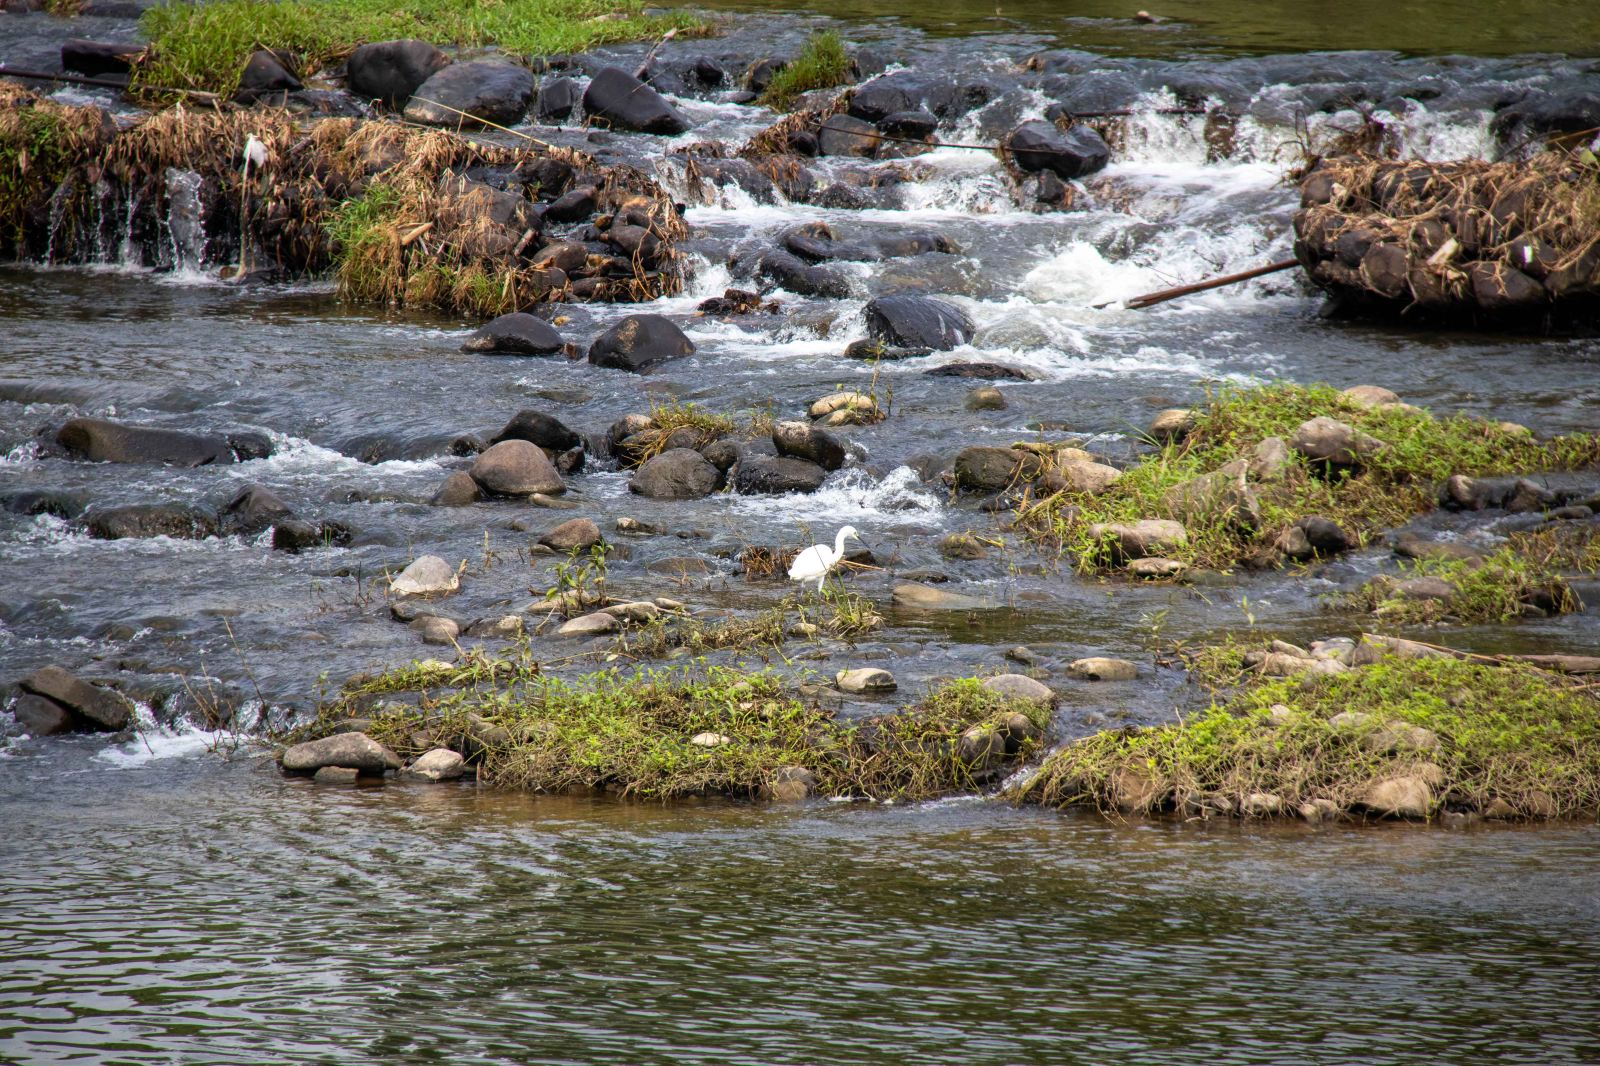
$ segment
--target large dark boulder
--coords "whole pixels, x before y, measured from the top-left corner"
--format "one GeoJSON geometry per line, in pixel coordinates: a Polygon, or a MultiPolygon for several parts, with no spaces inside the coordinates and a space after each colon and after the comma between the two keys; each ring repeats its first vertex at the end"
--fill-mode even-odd
{"type": "Polygon", "coordinates": [[[734,472],[734,488],[738,493],[750,495],[758,494],[811,493],[819,489],[828,475],[822,466],[805,459],[746,454],[742,456],[734,472]]]}
{"type": "Polygon", "coordinates": [[[630,491],[645,497],[667,499],[693,499],[705,497],[721,488],[725,482],[723,472],[699,452],[689,448],[677,448],[667,450],[647,461],[638,468],[629,484],[630,491]]]}
{"type": "Polygon", "coordinates": [[[844,464],[848,454],[844,441],[830,432],[807,421],[780,421],[775,425],[772,435],[773,444],[781,455],[810,461],[828,471],[839,470],[844,464]]]}
{"type": "Polygon", "coordinates": [[[620,68],[608,67],[599,72],[590,83],[583,97],[584,109],[591,119],[604,119],[612,128],[667,135],[676,135],[686,132],[691,125],[685,116],[655,90],[620,68]]]}
{"type": "Polygon", "coordinates": [[[437,71],[416,89],[403,114],[408,121],[448,127],[471,126],[485,122],[512,126],[523,118],[532,99],[535,85],[534,77],[526,68],[502,61],[476,60],[452,64],[437,71]]]}
{"type": "Polygon", "coordinates": [[[500,316],[474,332],[461,346],[463,351],[496,354],[545,355],[562,351],[564,342],[555,328],[543,320],[525,312],[514,312],[500,316]]]}
{"type": "Polygon", "coordinates": [[[817,132],[819,155],[836,156],[871,158],[882,142],[877,127],[870,122],[847,114],[829,116],[823,121],[817,132]]]}
{"type": "Polygon", "coordinates": [[[348,87],[351,93],[364,100],[378,100],[395,109],[403,108],[417,89],[433,75],[450,64],[449,58],[431,43],[415,39],[401,39],[364,44],[355,49],[347,61],[348,87]]]}
{"type": "Polygon", "coordinates": [[[1028,381],[1035,380],[1034,376],[1026,370],[990,362],[976,361],[966,361],[947,364],[923,371],[926,376],[990,380],[1015,380],[1028,381]]]}
{"type": "Polygon", "coordinates": [[[540,84],[534,108],[535,117],[542,123],[558,123],[567,121],[583,97],[578,81],[569,77],[553,77],[546,79],[540,84]]]}
{"type": "Polygon", "coordinates": [[[1491,122],[1491,130],[1503,141],[1510,141],[1529,134],[1558,135],[1590,132],[1600,126],[1600,87],[1595,84],[1592,74],[1576,79],[1564,79],[1531,92],[1521,100],[1500,110],[1491,122]]]}
{"type": "Polygon", "coordinates": [[[583,446],[584,442],[580,435],[552,416],[533,409],[524,409],[517,412],[489,443],[496,444],[508,440],[523,440],[553,452],[559,453],[583,446]]]}
{"type": "Polygon", "coordinates": [[[207,512],[183,504],[159,503],[130,505],[90,512],[86,521],[87,532],[95,538],[109,540],[165,536],[176,539],[202,539],[217,536],[219,531],[216,519],[207,512]]]}
{"type": "Polygon", "coordinates": [[[61,64],[64,70],[91,76],[110,74],[126,74],[130,72],[132,59],[144,51],[144,46],[133,42],[100,42],[79,38],[71,38],[60,47],[61,64]]]}
{"type": "Polygon", "coordinates": [[[493,445],[476,459],[469,471],[474,480],[490,495],[511,497],[538,494],[559,494],[565,491],[564,483],[555,467],[543,450],[527,441],[511,439],[493,445]]]}
{"type": "Polygon", "coordinates": [[[662,316],[653,314],[639,314],[625,317],[594,341],[588,353],[588,360],[592,365],[641,373],[664,362],[688,356],[695,351],[695,346],[676,325],[662,316]]]}
{"type": "Polygon", "coordinates": [[[834,268],[805,262],[795,255],[780,249],[773,249],[762,254],[756,262],[756,275],[787,291],[800,295],[830,298],[845,298],[851,294],[850,279],[834,268]]]}
{"type": "Polygon", "coordinates": [[[930,112],[922,109],[893,112],[875,123],[879,130],[892,136],[919,139],[930,138],[937,128],[938,118],[930,112]]]}
{"type": "Polygon", "coordinates": [[[971,341],[974,331],[974,324],[961,309],[945,301],[932,297],[908,294],[879,297],[866,304],[865,314],[868,333],[871,338],[896,347],[949,350],[971,341]]]}
{"type": "Polygon", "coordinates": [[[875,124],[893,114],[925,109],[940,115],[950,111],[956,97],[954,85],[906,71],[899,71],[875,78],[857,87],[852,96],[848,109],[849,115],[875,124]]]}
{"type": "Polygon", "coordinates": [[[71,712],[76,723],[93,730],[116,731],[123,729],[132,717],[133,707],[120,693],[83,681],[59,666],[47,666],[22,679],[19,685],[23,690],[54,702],[71,712]]]}
{"type": "Polygon", "coordinates": [[[1110,150],[1100,135],[1088,126],[1077,125],[1064,132],[1051,122],[1036,119],[1019,125],[1007,138],[1005,148],[1019,168],[1028,172],[1050,171],[1065,179],[1081,178],[1102,170],[1109,162],[1110,150]]]}
{"type": "Polygon", "coordinates": [[[152,427],[129,425],[93,418],[76,418],[65,423],[57,433],[56,440],[73,458],[95,462],[126,463],[152,463],[191,467],[234,462],[235,455],[226,439],[220,435],[191,433],[152,427]]]}

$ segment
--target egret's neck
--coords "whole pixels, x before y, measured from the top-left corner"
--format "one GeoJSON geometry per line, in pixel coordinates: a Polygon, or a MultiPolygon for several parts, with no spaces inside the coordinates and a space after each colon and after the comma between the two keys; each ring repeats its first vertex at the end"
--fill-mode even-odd
{"type": "Polygon", "coordinates": [[[844,544],[846,537],[846,532],[841,529],[836,536],[835,549],[835,554],[840,557],[843,557],[844,548],[844,544]]]}

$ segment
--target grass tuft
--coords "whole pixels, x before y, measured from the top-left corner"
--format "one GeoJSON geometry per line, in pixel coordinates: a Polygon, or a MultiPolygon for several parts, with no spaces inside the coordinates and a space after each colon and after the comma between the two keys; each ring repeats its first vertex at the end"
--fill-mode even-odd
{"type": "Polygon", "coordinates": [[[233,94],[247,57],[258,48],[286,49],[299,55],[305,70],[315,71],[344,57],[359,44],[396,38],[418,37],[441,47],[469,48],[495,45],[512,54],[535,56],[587,51],[598,46],[654,37],[676,28],[680,36],[710,32],[706,22],[683,12],[646,14],[642,0],[384,0],[217,0],[205,3],[169,2],[146,10],[139,27],[152,44],[151,59],[136,71],[136,85],[167,86],[233,94]]]}
{"type": "Polygon", "coordinates": [[[1600,812],[1600,703],[1589,688],[1522,664],[1493,665],[1450,658],[1389,658],[1333,675],[1259,679],[1195,717],[1175,725],[1105,732],[1071,743],[1048,757],[1037,774],[1011,792],[1015,800],[1059,807],[1086,803],[1107,810],[1211,810],[1293,814],[1302,805],[1323,801],[1340,810],[1359,807],[1374,781],[1410,773],[1433,779],[1429,807],[1505,813],[1529,817],[1555,817],[1600,812]],[[1418,726],[1436,738],[1436,748],[1391,744],[1396,727],[1418,726]],[[1329,720],[1346,711],[1354,715],[1337,723],[1329,720]]]}
{"type": "Polygon", "coordinates": [[[774,110],[788,110],[802,93],[846,84],[850,79],[850,61],[840,37],[836,32],[829,30],[812,35],[797,56],[776,73],[758,102],[774,110]]]}
{"type": "Polygon", "coordinates": [[[1511,544],[1479,559],[1421,559],[1403,566],[1399,580],[1384,575],[1369,581],[1351,597],[1351,605],[1371,611],[1388,622],[1406,624],[1473,623],[1504,623],[1529,615],[1563,614],[1582,610],[1581,602],[1559,574],[1511,544]],[[1444,581],[1452,591],[1448,599],[1407,595],[1407,579],[1434,578],[1444,581]]]}

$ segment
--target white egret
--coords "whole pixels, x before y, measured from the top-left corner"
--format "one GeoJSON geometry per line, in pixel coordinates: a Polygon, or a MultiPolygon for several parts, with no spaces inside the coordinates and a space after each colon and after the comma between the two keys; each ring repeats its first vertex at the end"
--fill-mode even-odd
{"type": "Polygon", "coordinates": [[[788,571],[789,578],[800,583],[816,579],[818,592],[821,592],[827,576],[837,568],[843,558],[845,540],[850,537],[860,542],[860,537],[853,526],[847,525],[838,530],[833,548],[825,544],[816,544],[801,551],[788,571]]]}

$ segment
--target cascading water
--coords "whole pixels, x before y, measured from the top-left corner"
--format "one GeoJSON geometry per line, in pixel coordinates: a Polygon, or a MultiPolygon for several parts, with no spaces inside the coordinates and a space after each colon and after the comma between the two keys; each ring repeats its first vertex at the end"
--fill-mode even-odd
{"type": "Polygon", "coordinates": [[[200,195],[202,179],[196,172],[169,168],[165,175],[167,210],[165,217],[165,229],[170,247],[171,270],[182,277],[198,275],[203,263],[206,239],[203,220],[204,208],[200,195]]]}

